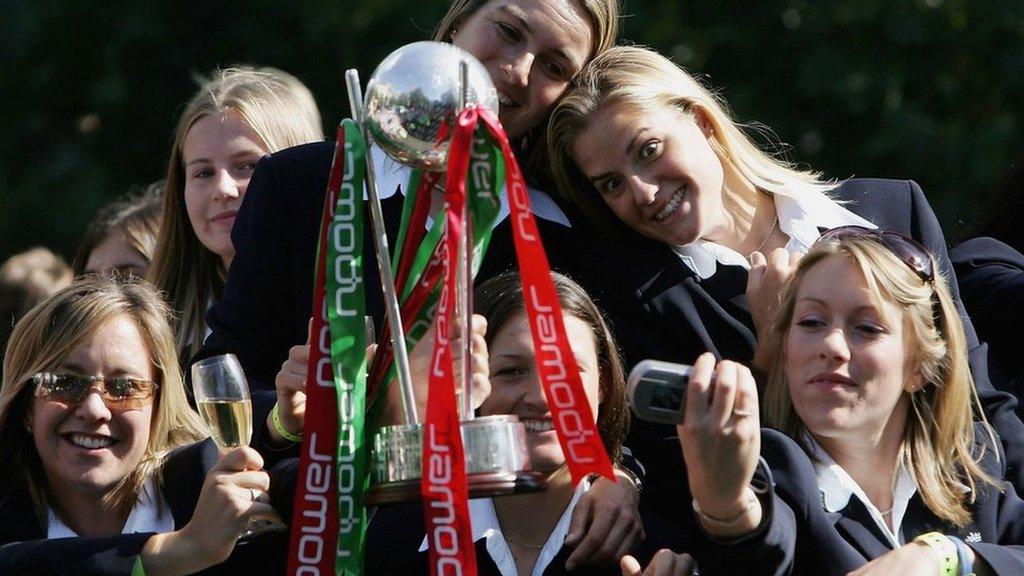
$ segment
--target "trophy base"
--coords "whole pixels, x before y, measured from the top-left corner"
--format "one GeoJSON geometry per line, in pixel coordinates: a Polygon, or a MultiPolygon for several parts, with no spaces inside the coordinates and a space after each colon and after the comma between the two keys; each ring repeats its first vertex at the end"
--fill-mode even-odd
{"type": "MultiPolygon", "coordinates": [[[[533,471],[524,471],[513,474],[476,474],[467,476],[470,499],[541,492],[547,487],[545,474],[533,471]]],[[[421,498],[421,486],[420,479],[372,486],[365,495],[366,506],[385,506],[413,501],[421,498]]]]}
{"type": "MultiPolygon", "coordinates": [[[[465,453],[470,499],[542,491],[546,486],[544,475],[530,470],[525,428],[516,415],[493,415],[462,422],[461,430],[465,453]]],[[[414,425],[384,426],[374,437],[372,459],[372,484],[365,497],[367,505],[391,504],[419,499],[421,483],[422,426],[414,425]]]]}

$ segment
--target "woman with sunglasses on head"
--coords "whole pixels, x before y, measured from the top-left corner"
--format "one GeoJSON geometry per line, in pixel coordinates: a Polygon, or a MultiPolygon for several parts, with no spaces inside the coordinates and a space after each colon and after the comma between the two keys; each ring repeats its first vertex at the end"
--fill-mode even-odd
{"type": "MultiPolygon", "coordinates": [[[[258,165],[233,234],[236,252],[222,299],[212,307],[208,316],[211,333],[199,356],[228,352],[238,355],[254,392],[254,404],[263,394],[276,395],[277,424],[269,406],[265,411],[267,437],[283,446],[301,433],[309,350],[307,333],[312,304],[316,244],[335,144],[326,142],[292,148],[269,156],[258,165]]],[[[544,181],[544,125],[551,109],[572,78],[590,59],[612,46],[618,34],[619,0],[452,0],[432,39],[456,45],[477,58],[484,65],[499,94],[498,117],[513,144],[527,182],[534,185],[544,181]]],[[[601,479],[578,509],[580,525],[597,526],[578,542],[580,549],[595,560],[609,560],[600,554],[602,534],[613,527],[621,533],[633,533],[635,492],[620,493],[620,486],[601,479]]],[[[553,268],[572,265],[591,237],[542,190],[529,189],[530,201],[553,268]]],[[[386,227],[394,247],[409,170],[388,159],[375,146],[373,152],[386,227]]],[[[477,279],[482,280],[515,265],[510,221],[506,218],[497,224],[477,279]]],[[[364,226],[364,286],[368,312],[380,328],[384,314],[369,225],[364,226]]],[[[436,189],[433,198],[443,200],[436,189]]]]}
{"type": "Polygon", "coordinates": [[[704,574],[890,574],[915,575],[1020,574],[1024,569],[1024,503],[1005,476],[1006,458],[980,407],[968,366],[966,337],[947,282],[936,270],[933,260],[920,244],[897,233],[848,228],[826,233],[801,260],[782,292],[778,315],[767,336],[769,380],[762,403],[763,424],[775,429],[759,430],[758,390],[744,367],[712,373],[710,353],[697,360],[687,393],[685,421],[678,427],[694,511],[683,519],[695,529],[692,549],[704,574]]]}
{"type": "MultiPolygon", "coordinates": [[[[179,371],[166,307],[149,284],[94,276],[79,281],[34,308],[16,325],[4,359],[4,378],[0,392],[0,570],[0,574],[174,575],[195,573],[226,561],[250,519],[277,517],[267,494],[270,480],[256,451],[242,447],[220,455],[208,436],[198,415],[189,407],[179,371]]],[[[277,565],[273,551],[283,556],[286,543],[267,540],[240,550],[223,568],[224,573],[277,565]]]]}
{"type": "MultiPolygon", "coordinates": [[[[773,317],[778,292],[791,262],[809,249],[824,229],[853,225],[898,231],[918,240],[937,256],[940,270],[952,279],[942,231],[920,188],[911,181],[852,179],[838,184],[774,158],[758,148],[729,114],[723,101],[667,58],[640,47],[617,47],[597,57],[576,79],[553,113],[549,126],[549,148],[556,180],[582,210],[612,234],[612,239],[594,252],[603,264],[596,278],[580,278],[606,310],[623,348],[628,367],[645,358],[688,362],[704,351],[764,368],[766,356],[756,350],[773,317]]],[[[1012,411],[1010,396],[995,391],[988,379],[985,353],[959,303],[974,379],[989,417],[1004,439],[1010,466],[1007,477],[1024,487],[1024,426],[1012,411]]],[[[655,509],[681,514],[672,473],[679,454],[662,440],[671,435],[669,427],[636,422],[627,443],[647,467],[647,493],[655,509]]]]}

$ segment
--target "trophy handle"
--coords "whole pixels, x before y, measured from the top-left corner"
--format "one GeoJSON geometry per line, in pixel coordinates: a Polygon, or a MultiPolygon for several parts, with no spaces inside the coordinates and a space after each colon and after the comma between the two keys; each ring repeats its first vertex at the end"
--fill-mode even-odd
{"type": "Polygon", "coordinates": [[[375,166],[369,149],[372,145],[366,126],[362,92],[357,69],[346,70],[346,84],[353,118],[360,130],[367,147],[366,161],[367,175],[366,184],[370,203],[376,258],[382,281],[382,288],[387,314],[399,382],[402,394],[402,405],[406,423],[415,424],[419,422],[416,412],[416,405],[409,364],[405,335],[389,257],[390,253],[376,181],[375,166]]]}

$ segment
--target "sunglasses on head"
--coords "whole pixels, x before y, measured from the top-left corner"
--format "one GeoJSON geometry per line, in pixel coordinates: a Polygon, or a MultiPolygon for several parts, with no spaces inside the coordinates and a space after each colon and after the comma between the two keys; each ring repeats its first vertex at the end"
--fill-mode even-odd
{"type": "Polygon", "coordinates": [[[844,238],[865,237],[875,239],[896,256],[925,282],[934,286],[935,270],[933,261],[927,249],[916,240],[895,232],[871,229],[859,226],[851,225],[831,229],[823,233],[818,241],[839,240],[844,238]]]}
{"type": "Polygon", "coordinates": [[[872,238],[884,246],[914,272],[923,281],[931,287],[932,321],[937,328],[941,326],[942,313],[941,305],[935,283],[935,265],[928,250],[916,240],[895,232],[871,229],[859,226],[850,225],[830,229],[822,234],[818,242],[848,238],[863,237],[872,238]]]}
{"type": "Polygon", "coordinates": [[[137,409],[152,403],[158,385],[153,381],[120,376],[114,377],[85,376],[76,374],[43,372],[33,375],[30,380],[35,386],[35,396],[41,399],[70,406],[81,404],[92,390],[97,389],[107,407],[113,409],[137,409]]]}

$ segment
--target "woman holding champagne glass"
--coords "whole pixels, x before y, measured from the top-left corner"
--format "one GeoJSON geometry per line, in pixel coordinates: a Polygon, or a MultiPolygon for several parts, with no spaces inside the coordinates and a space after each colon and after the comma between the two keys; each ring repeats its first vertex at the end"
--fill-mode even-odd
{"type": "Polygon", "coordinates": [[[270,478],[258,453],[243,446],[219,455],[197,414],[188,406],[165,306],[149,284],[91,276],[55,294],[24,317],[15,327],[4,361],[4,378],[0,394],[0,541],[0,574],[52,574],[61,573],[152,576],[189,574],[222,564],[225,573],[276,563],[272,551],[284,556],[284,546],[236,547],[236,541],[251,519],[277,517],[269,501],[270,478]]]}
{"type": "MultiPolygon", "coordinates": [[[[267,455],[301,435],[308,356],[308,322],[311,314],[316,243],[335,144],[331,141],[284,149],[261,160],[253,175],[233,233],[235,253],[222,298],[211,307],[208,317],[211,332],[199,357],[231,352],[239,358],[248,376],[258,415],[255,444],[267,455]],[[268,446],[267,437],[280,444],[268,446]],[[271,409],[276,399],[276,420],[271,409]]],[[[544,181],[544,127],[547,116],[573,76],[596,55],[612,47],[618,34],[619,0],[452,0],[432,39],[460,47],[478,59],[487,70],[499,94],[498,116],[514,147],[528,182],[535,185],[544,181]]],[[[575,510],[572,537],[579,553],[573,561],[609,562],[604,546],[608,532],[640,536],[636,488],[624,478],[619,484],[600,479],[575,510]]],[[[590,239],[580,222],[571,220],[549,193],[530,187],[530,198],[552,265],[569,268],[590,239]]],[[[385,221],[393,243],[401,212],[408,170],[380,154],[375,158],[385,221]]],[[[514,265],[511,228],[507,217],[497,225],[478,279],[484,279],[514,265]]],[[[364,276],[368,312],[380,326],[384,318],[378,274],[370,270],[364,276]]],[[[365,241],[364,263],[374,263],[373,242],[365,241]]]]}

